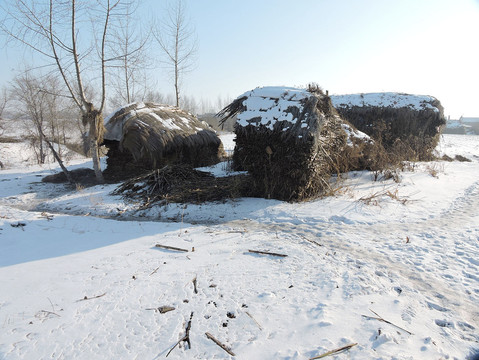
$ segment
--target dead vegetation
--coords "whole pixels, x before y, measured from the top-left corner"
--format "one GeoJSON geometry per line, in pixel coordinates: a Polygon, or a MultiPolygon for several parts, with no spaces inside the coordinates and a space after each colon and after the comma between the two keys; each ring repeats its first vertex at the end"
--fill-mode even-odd
{"type": "Polygon", "coordinates": [[[389,189],[384,189],[364,196],[358,199],[358,201],[363,203],[367,205],[379,206],[382,198],[389,198],[398,202],[404,205],[411,200],[407,197],[401,196],[400,197],[398,188],[393,190],[389,189]]]}
{"type": "Polygon", "coordinates": [[[196,170],[187,165],[166,165],[164,167],[136,177],[125,182],[114,191],[114,195],[121,195],[127,198],[142,202],[143,207],[147,207],[151,204],[160,202],[167,203],[200,203],[210,201],[222,201],[226,199],[232,199],[244,196],[251,196],[250,177],[247,175],[238,175],[218,178],[207,172],[196,170]]]}

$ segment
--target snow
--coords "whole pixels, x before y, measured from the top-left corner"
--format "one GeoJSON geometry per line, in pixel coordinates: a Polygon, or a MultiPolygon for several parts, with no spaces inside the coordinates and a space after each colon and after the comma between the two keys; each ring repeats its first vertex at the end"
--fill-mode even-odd
{"type": "MultiPolygon", "coordinates": [[[[297,204],[273,200],[246,198],[221,203],[193,204],[171,204],[146,210],[110,194],[116,185],[104,185],[72,191],[61,185],[40,183],[39,179],[57,169],[55,165],[26,166],[19,152],[17,165],[0,171],[0,359],[162,359],[184,335],[191,316],[190,349],[183,341],[170,352],[168,359],[231,359],[230,355],[205,336],[207,331],[231,349],[239,359],[307,359],[349,344],[358,343],[345,353],[328,357],[335,359],[464,359],[478,348],[479,334],[479,136],[444,135],[437,149],[438,154],[465,155],[471,162],[434,162],[414,164],[414,168],[400,174],[401,182],[390,180],[373,181],[373,174],[367,171],[351,173],[334,183],[335,196],[297,204]],[[248,250],[259,250],[289,255],[285,257],[255,254],[248,250]],[[187,252],[157,248],[156,244],[184,248],[187,252]],[[153,309],[170,305],[176,309],[163,314],[153,309]],[[391,323],[377,320],[378,315],[391,323]]],[[[69,167],[92,166],[88,160],[77,160],[69,167]]],[[[227,134],[224,147],[232,147],[233,136],[227,134]]]]}
{"type": "Polygon", "coordinates": [[[368,93],[360,94],[338,95],[334,95],[330,96],[333,106],[338,107],[351,107],[356,106],[360,107],[364,106],[381,107],[389,107],[396,108],[409,107],[413,110],[431,109],[437,112],[439,109],[432,105],[432,102],[436,101],[435,97],[423,95],[415,95],[391,92],[383,92],[381,93],[368,93]]]}
{"type": "Polygon", "coordinates": [[[356,139],[360,141],[361,142],[366,143],[364,142],[372,143],[372,139],[366,134],[354,128],[348,124],[344,123],[342,124],[341,125],[342,129],[344,130],[347,136],[347,145],[349,146],[353,146],[354,144],[352,140],[352,139],[356,139]]]}
{"type": "Polygon", "coordinates": [[[258,126],[263,125],[272,130],[274,125],[277,121],[286,121],[292,124],[297,120],[289,110],[290,107],[302,108],[302,101],[310,97],[310,93],[303,89],[290,88],[286,87],[272,87],[260,87],[242,94],[238,98],[246,97],[242,104],[246,109],[237,116],[237,123],[244,127],[248,125],[258,126]]]}

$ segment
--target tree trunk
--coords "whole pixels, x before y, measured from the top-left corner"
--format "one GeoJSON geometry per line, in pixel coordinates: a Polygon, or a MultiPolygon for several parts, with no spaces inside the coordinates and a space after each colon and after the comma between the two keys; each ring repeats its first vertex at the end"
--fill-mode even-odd
{"type": "Polygon", "coordinates": [[[90,139],[90,150],[93,162],[93,166],[97,182],[100,183],[104,183],[104,180],[101,168],[99,151],[99,147],[97,141],[94,139],[90,139]]]}
{"type": "Polygon", "coordinates": [[[99,150],[99,145],[103,140],[103,136],[105,129],[103,123],[103,118],[100,112],[94,109],[92,104],[90,102],[88,105],[88,112],[84,114],[82,120],[84,125],[89,124],[89,142],[90,150],[93,162],[93,166],[97,182],[100,183],[104,183],[103,175],[101,169],[99,150]]]}
{"type": "Polygon", "coordinates": [[[60,166],[68,181],[71,185],[75,186],[76,184],[71,174],[64,165],[63,162],[58,154],[55,150],[54,147],[44,134],[42,129],[40,129],[41,133],[41,136],[44,138],[47,145],[50,149],[52,151],[53,155],[60,166]]]}

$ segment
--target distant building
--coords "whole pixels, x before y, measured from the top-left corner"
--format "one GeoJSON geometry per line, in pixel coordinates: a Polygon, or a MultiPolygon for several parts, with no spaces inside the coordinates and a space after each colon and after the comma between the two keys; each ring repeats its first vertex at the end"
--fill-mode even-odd
{"type": "Polygon", "coordinates": [[[448,134],[464,134],[479,135],[479,118],[469,117],[462,117],[458,120],[453,120],[449,119],[447,120],[445,128],[443,129],[443,133],[448,134]]]}
{"type": "Polygon", "coordinates": [[[473,134],[479,135],[479,117],[466,117],[460,116],[462,117],[458,120],[460,121],[466,126],[470,128],[473,132],[473,134]]]}

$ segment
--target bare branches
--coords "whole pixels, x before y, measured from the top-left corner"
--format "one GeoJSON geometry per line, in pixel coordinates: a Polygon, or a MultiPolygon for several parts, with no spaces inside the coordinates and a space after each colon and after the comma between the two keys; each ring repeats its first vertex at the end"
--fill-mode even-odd
{"type": "Polygon", "coordinates": [[[194,30],[190,25],[186,16],[186,7],[182,0],[178,0],[175,6],[171,6],[167,11],[168,15],[166,20],[162,23],[160,27],[156,28],[153,34],[165,56],[165,64],[172,73],[174,77],[174,81],[176,100],[176,106],[179,106],[180,94],[180,81],[185,72],[192,70],[195,62],[195,56],[197,52],[197,41],[194,30]]]}

